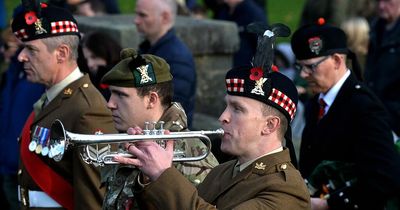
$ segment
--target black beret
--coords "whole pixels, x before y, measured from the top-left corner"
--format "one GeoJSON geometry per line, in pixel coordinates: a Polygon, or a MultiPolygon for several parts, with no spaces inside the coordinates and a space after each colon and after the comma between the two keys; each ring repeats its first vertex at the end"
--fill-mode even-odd
{"type": "Polygon", "coordinates": [[[297,89],[291,80],[282,74],[274,71],[265,74],[260,67],[255,67],[250,66],[244,67],[234,68],[228,71],[225,78],[227,90],[227,94],[252,98],[275,108],[284,114],[289,122],[294,119],[298,98],[297,89]]]}
{"type": "Polygon", "coordinates": [[[340,53],[347,54],[348,52],[346,36],[343,30],[339,28],[323,23],[324,21],[319,20],[319,23],[312,24],[306,25],[300,28],[296,31],[294,33],[291,40],[291,45],[296,58],[300,60],[323,56],[331,55],[335,53],[340,53]]]}
{"type": "Polygon", "coordinates": [[[141,87],[160,83],[165,82],[172,81],[172,76],[170,72],[170,67],[167,62],[163,59],[157,56],[148,54],[138,54],[134,49],[130,48],[126,48],[121,51],[120,55],[121,61],[112,68],[108,73],[104,75],[101,82],[105,84],[121,87],[141,87]]]}
{"type": "Polygon", "coordinates": [[[77,22],[74,18],[70,12],[62,8],[47,5],[42,3],[39,12],[31,10],[24,10],[16,15],[12,23],[12,30],[16,37],[22,41],[28,41],[50,37],[56,36],[67,35],[77,35],[79,38],[80,36],[78,29],[77,22]]]}

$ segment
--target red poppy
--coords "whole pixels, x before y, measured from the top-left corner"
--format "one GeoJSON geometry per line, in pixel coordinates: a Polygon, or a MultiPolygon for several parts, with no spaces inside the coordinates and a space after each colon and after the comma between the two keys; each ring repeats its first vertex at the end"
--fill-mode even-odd
{"type": "Polygon", "coordinates": [[[263,78],[263,70],[259,67],[255,67],[251,69],[250,79],[254,81],[255,80],[259,80],[262,76],[263,78]]]}
{"type": "Polygon", "coordinates": [[[48,5],[45,3],[41,3],[41,8],[47,8],[48,5]]]}
{"type": "Polygon", "coordinates": [[[31,11],[25,14],[25,20],[28,25],[30,25],[36,22],[37,20],[36,13],[33,11],[31,11]]]}
{"type": "Polygon", "coordinates": [[[275,65],[272,65],[271,70],[274,72],[279,72],[279,68],[275,65]]]}

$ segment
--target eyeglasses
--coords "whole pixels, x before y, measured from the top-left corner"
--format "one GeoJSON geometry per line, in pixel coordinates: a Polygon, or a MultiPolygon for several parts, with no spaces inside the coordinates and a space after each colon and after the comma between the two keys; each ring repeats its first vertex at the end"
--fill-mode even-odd
{"type": "Polygon", "coordinates": [[[318,61],[314,63],[310,64],[302,64],[296,63],[294,64],[294,68],[299,71],[303,71],[310,74],[314,73],[318,66],[319,65],[330,57],[331,56],[327,56],[318,61]]]}

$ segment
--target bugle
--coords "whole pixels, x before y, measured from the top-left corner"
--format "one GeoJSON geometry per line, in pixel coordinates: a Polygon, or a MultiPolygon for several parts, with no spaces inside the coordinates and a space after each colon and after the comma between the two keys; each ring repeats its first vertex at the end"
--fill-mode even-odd
{"type": "Polygon", "coordinates": [[[119,164],[112,159],[118,155],[128,157],[132,157],[132,155],[124,150],[112,151],[110,144],[115,144],[151,140],[155,140],[161,144],[166,140],[172,140],[176,141],[183,140],[200,140],[206,145],[204,153],[193,157],[187,157],[184,151],[174,151],[174,155],[173,162],[179,162],[198,161],[204,159],[211,151],[211,143],[210,138],[206,135],[223,135],[224,132],[221,128],[214,131],[200,131],[178,132],[172,132],[169,134],[164,134],[164,131],[162,127],[163,122],[159,122],[161,125],[159,130],[155,129],[156,122],[152,123],[154,129],[150,130],[148,128],[148,123],[146,123],[146,128],[143,135],[130,135],[126,133],[122,134],[96,134],[92,135],[88,134],[79,134],[66,131],[61,121],[59,120],[55,120],[51,127],[49,144],[50,150],[48,156],[56,161],[60,161],[67,149],[71,147],[84,146],[82,156],[83,160],[87,163],[101,166],[109,164],[119,164]],[[104,144],[107,146],[99,147],[104,144]]]}

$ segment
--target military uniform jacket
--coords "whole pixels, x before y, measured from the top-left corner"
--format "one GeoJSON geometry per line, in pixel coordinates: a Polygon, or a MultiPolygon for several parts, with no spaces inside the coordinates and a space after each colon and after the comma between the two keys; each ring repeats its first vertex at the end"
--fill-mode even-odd
{"type": "MultiPolygon", "coordinates": [[[[67,86],[37,115],[33,121],[31,128],[31,134],[36,126],[50,128],[55,119],[60,119],[67,131],[75,133],[92,134],[100,130],[104,133],[116,133],[111,114],[103,97],[93,85],[87,74],[67,86]]],[[[62,160],[58,162],[38,154],[44,163],[54,170],[72,185],[73,189],[74,209],[101,209],[104,191],[100,189],[100,175],[99,170],[92,166],[84,163],[80,155],[80,148],[74,148],[66,151],[62,160]]],[[[20,163],[20,169],[18,172],[20,187],[26,190],[42,191],[37,185],[26,170],[21,160],[20,163]]],[[[25,205],[21,209],[29,209],[25,205]]]]}
{"type": "Polygon", "coordinates": [[[310,202],[309,193],[300,174],[291,163],[288,148],[283,151],[262,157],[257,160],[233,177],[233,170],[236,163],[236,160],[226,162],[212,169],[204,181],[198,186],[198,190],[193,186],[174,168],[169,168],[160,176],[158,180],[145,187],[141,194],[142,200],[149,209],[157,209],[170,210],[183,209],[187,210],[196,209],[240,209],[244,210],[273,209],[294,209],[299,210],[306,209],[310,209],[310,202]]]}
{"type": "MultiPolygon", "coordinates": [[[[319,109],[318,100],[318,95],[311,100],[306,110],[306,125],[304,129],[301,144],[299,164],[301,172],[304,178],[308,178],[317,165],[324,160],[330,160],[354,163],[355,165],[354,169],[360,185],[356,190],[357,197],[352,197],[358,201],[360,209],[382,209],[382,200],[387,194],[399,189],[400,183],[400,169],[399,156],[395,154],[393,141],[389,126],[385,119],[386,113],[382,104],[370,90],[357,81],[351,73],[339,91],[333,103],[324,117],[317,123],[317,118],[319,109]]],[[[330,209],[335,209],[335,202],[330,202],[330,209]]]]}
{"type": "MultiPolygon", "coordinates": [[[[139,170],[130,166],[120,165],[115,165],[117,166],[105,167],[102,171],[102,181],[107,187],[106,194],[103,206],[103,209],[126,209],[127,200],[131,199],[134,195],[134,190],[136,183],[139,170]]],[[[194,185],[196,185],[203,181],[212,168],[218,165],[218,162],[211,152],[206,158],[200,161],[176,163],[174,165],[178,170],[182,174],[194,185]]],[[[160,120],[165,122],[163,127],[173,132],[188,131],[187,126],[185,113],[182,107],[179,103],[173,102],[169,108],[164,113],[160,120]]],[[[205,145],[199,141],[190,141],[175,142],[175,151],[185,151],[185,154],[191,154],[192,156],[196,156],[200,153],[204,152],[205,145]]],[[[130,209],[138,209],[136,203],[128,204],[130,209]]]]}

